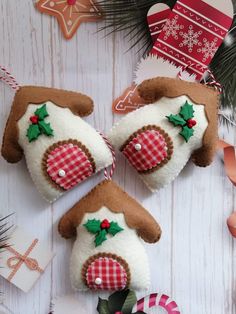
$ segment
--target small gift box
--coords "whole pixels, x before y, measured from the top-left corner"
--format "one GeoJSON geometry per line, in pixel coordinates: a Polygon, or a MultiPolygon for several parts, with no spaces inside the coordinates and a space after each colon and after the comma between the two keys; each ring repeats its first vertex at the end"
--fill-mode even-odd
{"type": "Polygon", "coordinates": [[[29,291],[44,271],[54,255],[45,245],[45,243],[42,244],[37,238],[34,238],[25,233],[25,231],[18,227],[16,227],[10,237],[9,242],[10,246],[4,250],[1,254],[0,259],[0,275],[13,284],[25,292],[29,291]]]}

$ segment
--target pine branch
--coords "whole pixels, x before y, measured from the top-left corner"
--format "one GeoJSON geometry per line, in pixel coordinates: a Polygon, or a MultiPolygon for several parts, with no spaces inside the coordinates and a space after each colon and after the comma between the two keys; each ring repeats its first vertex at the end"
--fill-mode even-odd
{"type": "Polygon", "coordinates": [[[7,216],[2,218],[0,218],[0,252],[1,254],[1,250],[5,249],[8,245],[7,243],[8,239],[7,232],[12,228],[10,227],[9,227],[7,222],[6,220],[12,215],[7,216]]]}

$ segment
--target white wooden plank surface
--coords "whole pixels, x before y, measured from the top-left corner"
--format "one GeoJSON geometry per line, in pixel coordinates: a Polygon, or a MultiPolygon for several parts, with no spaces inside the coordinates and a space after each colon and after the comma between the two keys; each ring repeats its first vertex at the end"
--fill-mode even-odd
{"type": "MultiPolygon", "coordinates": [[[[213,165],[205,169],[196,168],[191,163],[187,165],[182,174],[173,184],[155,195],[151,195],[122,157],[118,156],[117,170],[114,179],[129,193],[135,197],[149,209],[161,224],[163,231],[163,237],[158,245],[147,245],[152,273],[152,292],[159,291],[170,295],[178,302],[182,314],[236,314],[235,300],[236,284],[235,265],[236,253],[234,241],[228,233],[225,220],[234,209],[236,204],[234,189],[224,174],[221,159],[217,156],[213,165]]],[[[135,50],[125,52],[129,46],[122,33],[104,37],[104,33],[96,33],[98,25],[94,23],[82,25],[73,39],[67,42],[63,39],[55,18],[37,13],[31,0],[0,0],[0,63],[12,70],[21,84],[30,84],[52,86],[77,90],[91,95],[96,104],[94,113],[86,119],[96,128],[106,132],[119,117],[112,115],[111,108],[112,99],[120,94],[131,81],[134,67],[140,56],[135,50]]],[[[69,280],[69,259],[72,243],[61,239],[57,232],[57,223],[62,214],[102,179],[102,175],[92,178],[50,206],[42,199],[32,184],[23,161],[15,165],[9,165],[0,157],[0,214],[16,213],[13,221],[50,245],[57,255],[52,263],[30,293],[25,294],[4,280],[0,278],[0,289],[4,294],[4,305],[14,314],[47,314],[51,298],[72,292],[69,280]]],[[[7,86],[0,84],[0,132],[2,136],[5,123],[10,110],[13,93],[7,86]]],[[[96,313],[97,294],[77,294],[81,305],[78,313],[96,313]]],[[[233,143],[235,131],[220,133],[233,143]]],[[[160,310],[156,310],[151,313],[165,313],[160,310]]]]}

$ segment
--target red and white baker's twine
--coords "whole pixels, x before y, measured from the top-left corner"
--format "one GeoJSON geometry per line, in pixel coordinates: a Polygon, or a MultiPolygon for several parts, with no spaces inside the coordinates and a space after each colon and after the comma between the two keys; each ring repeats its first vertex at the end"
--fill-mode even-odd
{"type": "Polygon", "coordinates": [[[182,67],[180,71],[178,72],[177,76],[181,81],[182,79],[182,73],[188,70],[188,68],[189,68],[195,64],[189,64],[187,65],[182,67]]]}
{"type": "Polygon", "coordinates": [[[0,71],[3,72],[4,75],[2,76],[0,76],[0,80],[4,82],[10,86],[13,90],[17,91],[20,87],[20,86],[17,82],[13,75],[8,71],[7,72],[6,68],[0,65],[0,71]]]}
{"type": "Polygon", "coordinates": [[[24,263],[30,270],[41,272],[39,273],[43,273],[43,269],[39,267],[38,261],[36,259],[28,257],[38,243],[38,239],[35,239],[24,254],[22,254],[17,251],[12,247],[10,247],[10,246],[6,248],[9,252],[13,254],[7,261],[7,265],[12,271],[8,277],[8,281],[11,281],[12,279],[24,263]]]}
{"type": "MultiPolygon", "coordinates": [[[[205,81],[205,85],[207,85],[213,87],[219,91],[219,93],[221,93],[223,92],[223,88],[221,84],[218,82],[217,81],[214,75],[211,70],[207,69],[208,76],[210,80],[209,81],[205,81]]],[[[187,65],[183,67],[182,68],[179,72],[178,71],[177,77],[182,80],[182,72],[187,71],[189,67],[191,67],[195,64],[194,63],[187,65]]]]}
{"type": "Polygon", "coordinates": [[[223,92],[223,88],[221,84],[218,82],[217,82],[215,77],[213,73],[208,69],[207,72],[209,76],[209,78],[212,80],[205,82],[206,85],[211,86],[215,88],[220,92],[218,93],[222,93],[223,92]]]}
{"type": "Polygon", "coordinates": [[[107,138],[103,133],[99,132],[102,137],[104,140],[109,149],[110,149],[112,156],[113,161],[111,167],[109,174],[108,175],[108,170],[106,167],[104,171],[104,176],[106,180],[111,180],[112,177],[114,173],[115,169],[116,158],[115,153],[114,147],[113,147],[107,138]]]}

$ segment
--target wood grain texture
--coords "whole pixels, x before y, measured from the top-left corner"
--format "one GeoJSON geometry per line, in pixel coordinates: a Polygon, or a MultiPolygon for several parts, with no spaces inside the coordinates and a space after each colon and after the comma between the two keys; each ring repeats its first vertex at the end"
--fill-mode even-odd
{"type": "MultiPolygon", "coordinates": [[[[205,169],[196,168],[190,162],[174,183],[154,195],[149,192],[131,167],[118,155],[117,169],[114,179],[129,193],[140,201],[159,221],[163,230],[163,237],[158,245],[146,245],[149,257],[152,274],[152,286],[150,292],[159,291],[172,296],[178,303],[182,314],[236,314],[235,300],[236,284],[235,262],[236,258],[235,244],[226,227],[226,218],[236,207],[235,190],[225,176],[220,155],[216,156],[213,165],[205,169]]],[[[82,24],[74,38],[68,42],[64,40],[55,19],[37,12],[34,7],[32,0],[1,0],[0,5],[0,63],[10,69],[22,84],[30,84],[50,86],[80,91],[91,96],[95,103],[95,113],[85,119],[97,129],[107,132],[120,117],[112,115],[111,110],[112,99],[117,96],[132,82],[133,70],[141,55],[134,50],[126,52],[130,44],[123,34],[115,34],[104,38],[105,33],[97,33],[98,23],[82,24]]],[[[57,231],[57,224],[61,215],[102,179],[102,174],[87,181],[50,206],[41,198],[32,183],[23,161],[15,165],[9,165],[0,157],[0,213],[3,215],[14,212],[13,221],[47,243],[57,255],[30,293],[25,294],[4,280],[0,278],[0,290],[4,292],[3,303],[11,314],[47,314],[51,298],[72,292],[69,280],[69,260],[72,242],[61,239],[57,231]]],[[[13,94],[9,87],[0,83],[0,132],[2,136],[5,123],[10,110],[13,94]]],[[[78,314],[96,313],[97,295],[90,293],[79,293],[78,298],[81,304],[78,314]]],[[[234,130],[221,130],[220,134],[232,143],[236,140],[234,130]]],[[[150,313],[165,313],[159,309],[150,313]]]]}

